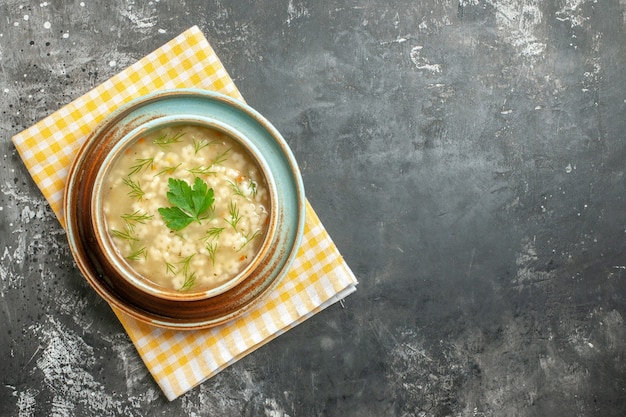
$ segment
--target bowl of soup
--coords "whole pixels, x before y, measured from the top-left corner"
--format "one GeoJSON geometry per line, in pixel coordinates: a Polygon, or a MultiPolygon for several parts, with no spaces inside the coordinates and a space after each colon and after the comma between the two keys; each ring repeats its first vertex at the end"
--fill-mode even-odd
{"type": "Polygon", "coordinates": [[[286,142],[272,124],[250,106],[222,94],[196,89],[177,89],[161,91],[138,98],[123,106],[102,121],[81,147],[69,171],[64,203],[69,245],[79,269],[96,292],[113,306],[141,321],[165,328],[190,329],[212,327],[244,314],[281,281],[295,257],[303,234],[305,201],[302,181],[296,161],[286,142]]]}

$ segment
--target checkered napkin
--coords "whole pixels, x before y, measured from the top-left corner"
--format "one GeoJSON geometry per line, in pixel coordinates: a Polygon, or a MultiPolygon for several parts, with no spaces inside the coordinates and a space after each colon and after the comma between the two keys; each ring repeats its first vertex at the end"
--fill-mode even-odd
{"type": "MultiPolygon", "coordinates": [[[[298,254],[287,275],[277,287],[244,315],[225,324],[205,330],[176,331],[155,327],[136,320],[120,311],[114,310],[148,368],[168,399],[173,400],[264,344],[354,291],[357,281],[308,202],[304,234],[298,254]]],[[[60,221],[64,226],[63,195],[68,169],[78,149],[95,126],[109,113],[130,100],[155,90],[190,87],[214,90],[244,100],[206,39],[197,27],[192,27],[155,51],[92,90],[31,127],[11,138],[27,168],[60,221]]]]}

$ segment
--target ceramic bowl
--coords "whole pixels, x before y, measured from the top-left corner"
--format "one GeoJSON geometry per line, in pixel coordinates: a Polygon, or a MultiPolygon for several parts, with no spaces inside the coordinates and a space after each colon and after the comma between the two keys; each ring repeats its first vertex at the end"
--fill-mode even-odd
{"type": "Polygon", "coordinates": [[[176,89],[156,92],[137,99],[123,106],[101,122],[80,149],[69,171],[64,202],[69,246],[79,269],[96,292],[114,307],[141,321],[161,327],[180,329],[194,329],[211,327],[240,316],[261,300],[284,276],[295,257],[303,234],[305,205],[303,185],[297,164],[288,146],[276,128],[254,109],[239,101],[218,93],[194,89],[176,89]],[[107,230],[102,205],[104,180],[117,156],[147,132],[178,125],[195,125],[219,131],[240,144],[258,165],[266,183],[269,196],[269,216],[268,229],[257,253],[245,268],[233,278],[216,286],[188,291],[177,291],[158,286],[138,273],[119,255],[107,230]]]}

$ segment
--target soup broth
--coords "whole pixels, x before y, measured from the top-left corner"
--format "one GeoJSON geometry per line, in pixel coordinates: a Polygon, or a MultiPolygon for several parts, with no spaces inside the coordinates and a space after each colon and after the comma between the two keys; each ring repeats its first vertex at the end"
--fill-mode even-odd
{"type": "Polygon", "coordinates": [[[224,133],[202,126],[188,125],[163,128],[142,136],[127,148],[117,157],[104,180],[103,210],[107,229],[117,250],[133,269],[146,278],[161,286],[178,291],[200,290],[218,286],[240,273],[251,261],[262,245],[268,228],[270,195],[262,171],[243,146],[224,133]]]}

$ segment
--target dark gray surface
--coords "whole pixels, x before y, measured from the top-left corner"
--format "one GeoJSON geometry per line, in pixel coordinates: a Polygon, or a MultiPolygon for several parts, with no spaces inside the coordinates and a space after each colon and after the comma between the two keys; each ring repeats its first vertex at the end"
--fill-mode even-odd
{"type": "Polygon", "coordinates": [[[399,1],[286,2],[120,1],[3,1],[0,5],[0,331],[0,415],[267,416],[624,416],[626,399],[626,4],[623,0],[538,2],[533,0],[399,1]],[[89,288],[72,263],[64,235],[10,142],[10,137],[100,83],[196,23],[206,35],[249,103],[272,121],[288,140],[301,166],[308,197],[361,283],[356,293],[260,349],[174,402],[167,403],[107,305],[89,288]]]}

